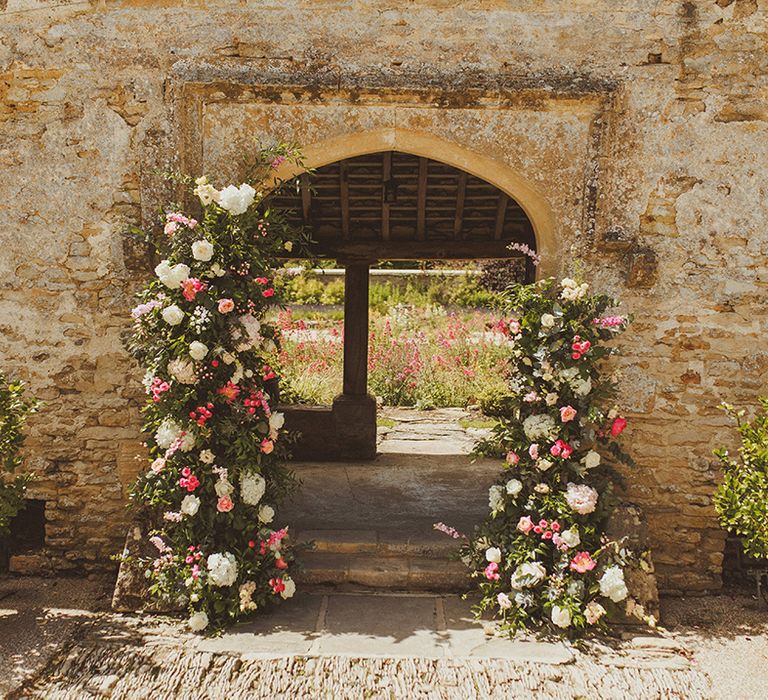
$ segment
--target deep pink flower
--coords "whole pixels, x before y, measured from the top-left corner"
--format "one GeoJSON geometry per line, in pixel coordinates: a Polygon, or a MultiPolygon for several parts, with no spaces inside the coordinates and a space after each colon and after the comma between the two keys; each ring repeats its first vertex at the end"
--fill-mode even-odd
{"type": "Polygon", "coordinates": [[[592,558],[588,552],[583,551],[575,554],[570,563],[570,569],[579,573],[585,573],[594,569],[597,563],[592,558]]]}
{"type": "Polygon", "coordinates": [[[270,297],[274,296],[274,289],[272,288],[267,288],[269,289],[265,289],[262,293],[262,296],[266,298],[270,298],[270,297]]]}
{"type": "Polygon", "coordinates": [[[622,417],[617,417],[614,421],[611,428],[611,436],[616,437],[621,434],[627,425],[627,420],[622,417]]]}
{"type": "Polygon", "coordinates": [[[495,562],[491,562],[486,566],[484,570],[484,574],[488,580],[499,580],[501,576],[497,573],[498,569],[498,564],[495,562]]]}

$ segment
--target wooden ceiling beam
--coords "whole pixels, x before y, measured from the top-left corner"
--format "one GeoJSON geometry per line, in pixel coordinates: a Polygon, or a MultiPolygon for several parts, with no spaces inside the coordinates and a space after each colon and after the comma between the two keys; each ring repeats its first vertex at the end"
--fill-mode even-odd
{"type": "Polygon", "coordinates": [[[321,257],[341,259],[382,260],[470,259],[508,259],[522,256],[507,249],[508,241],[478,240],[474,239],[457,241],[449,240],[402,241],[394,240],[345,241],[337,239],[322,239],[312,246],[313,253],[321,257]]]}
{"type": "Polygon", "coordinates": [[[460,238],[463,224],[463,215],[466,192],[466,188],[468,176],[467,172],[461,171],[458,176],[457,190],[455,210],[454,229],[453,228],[454,239],[460,238]]]}
{"type": "Polygon", "coordinates": [[[427,183],[428,175],[428,160],[424,157],[419,157],[418,185],[417,206],[417,240],[424,240],[425,236],[426,206],[427,183]]]}

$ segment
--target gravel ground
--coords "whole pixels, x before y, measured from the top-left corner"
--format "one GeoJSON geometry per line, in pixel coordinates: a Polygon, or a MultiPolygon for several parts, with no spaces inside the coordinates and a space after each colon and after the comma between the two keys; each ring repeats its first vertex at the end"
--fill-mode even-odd
{"type": "Polygon", "coordinates": [[[679,643],[683,644],[692,654],[699,667],[710,678],[716,698],[732,700],[755,700],[768,697],[768,604],[758,605],[755,597],[743,592],[734,592],[717,596],[662,599],[662,619],[665,626],[679,643]]]}

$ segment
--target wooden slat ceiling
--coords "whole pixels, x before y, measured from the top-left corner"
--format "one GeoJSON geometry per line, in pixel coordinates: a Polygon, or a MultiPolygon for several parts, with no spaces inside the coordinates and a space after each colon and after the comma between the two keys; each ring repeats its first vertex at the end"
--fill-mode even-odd
{"type": "Polygon", "coordinates": [[[274,196],[271,203],[288,211],[289,220],[310,226],[318,254],[330,257],[369,257],[377,259],[483,258],[519,257],[519,253],[507,250],[506,246],[513,241],[527,244],[535,250],[535,239],[530,221],[517,203],[490,183],[451,166],[426,158],[390,151],[351,158],[318,168],[311,176],[301,176],[299,191],[274,196]]]}

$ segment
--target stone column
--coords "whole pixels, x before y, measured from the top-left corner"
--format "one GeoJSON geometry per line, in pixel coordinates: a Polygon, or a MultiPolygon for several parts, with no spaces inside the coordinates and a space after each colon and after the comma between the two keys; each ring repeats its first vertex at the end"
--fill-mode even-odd
{"type": "Polygon", "coordinates": [[[351,261],[346,264],[345,281],[343,393],[333,401],[333,414],[340,455],[344,459],[372,459],[376,453],[376,400],[367,393],[367,373],[369,321],[369,262],[351,261]]]}

